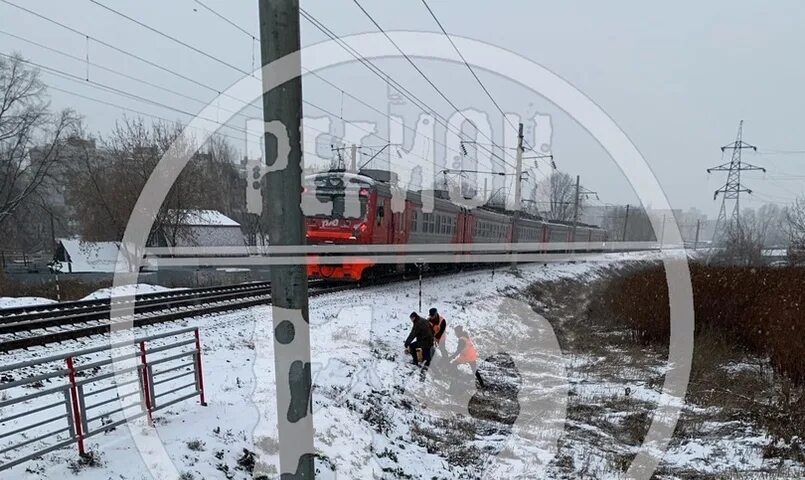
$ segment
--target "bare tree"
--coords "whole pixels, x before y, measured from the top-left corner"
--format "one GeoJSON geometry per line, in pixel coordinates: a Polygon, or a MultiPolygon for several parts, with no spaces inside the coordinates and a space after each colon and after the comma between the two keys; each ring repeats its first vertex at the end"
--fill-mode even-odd
{"type": "Polygon", "coordinates": [[[609,207],[600,225],[607,230],[610,239],[624,241],[656,241],[657,237],[655,234],[651,219],[646,209],[641,206],[630,205],[627,214],[627,207],[618,205],[609,207]]]}
{"type": "Polygon", "coordinates": [[[805,196],[800,196],[792,204],[785,208],[784,223],[784,227],[787,234],[789,243],[788,250],[789,261],[793,264],[805,264],[805,196]]]}
{"type": "MultiPolygon", "coordinates": [[[[572,221],[574,217],[575,189],[575,180],[569,175],[565,173],[556,171],[541,181],[537,187],[536,200],[543,208],[545,217],[550,220],[563,221],[572,221]]],[[[583,209],[583,204],[582,199],[579,199],[579,214],[583,209]]]]}
{"type": "Polygon", "coordinates": [[[35,194],[52,173],[55,165],[59,163],[63,138],[78,125],[77,117],[70,109],[52,115],[46,97],[46,87],[40,80],[38,70],[26,67],[22,58],[18,56],[0,58],[0,139],[0,226],[4,223],[15,211],[35,194]],[[32,155],[33,147],[37,147],[36,155],[32,155]]]}
{"type": "Polygon", "coordinates": [[[121,240],[130,216],[145,184],[163,155],[171,148],[182,150],[193,157],[170,188],[160,209],[156,212],[152,230],[149,234],[148,243],[154,245],[175,245],[179,235],[185,234],[186,220],[190,210],[202,207],[205,191],[216,189],[216,184],[205,183],[200,168],[200,156],[194,155],[196,148],[192,139],[187,140],[182,135],[182,125],[159,122],[149,126],[141,119],[126,119],[118,123],[109,137],[101,140],[101,149],[88,148],[79,152],[73,162],[75,166],[72,170],[67,194],[69,202],[74,209],[82,236],[85,240],[98,241],[117,241],[121,240]]]}
{"type": "Polygon", "coordinates": [[[713,263],[744,266],[758,266],[763,264],[763,232],[759,225],[754,221],[744,218],[740,224],[732,223],[726,227],[725,233],[722,242],[722,248],[715,251],[710,260],[713,263]]]}

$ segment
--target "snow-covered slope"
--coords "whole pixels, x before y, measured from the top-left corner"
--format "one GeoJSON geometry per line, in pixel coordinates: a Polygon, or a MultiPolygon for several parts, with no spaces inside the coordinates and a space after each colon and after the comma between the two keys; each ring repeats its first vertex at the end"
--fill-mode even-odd
{"type": "MultiPolygon", "coordinates": [[[[540,280],[595,276],[601,263],[525,265],[519,273],[478,271],[424,280],[422,310],[435,305],[449,321],[448,349],[452,351],[457,343],[452,327],[461,324],[472,334],[482,358],[481,375],[491,388],[479,391],[468,369],[455,373],[436,365],[424,379],[409,363],[401,345],[410,327],[408,313],[419,309],[418,282],[404,282],[312,298],[310,312],[313,355],[314,395],[313,402],[318,478],[544,478],[548,462],[552,460],[565,425],[565,402],[570,393],[567,369],[586,359],[564,359],[547,322],[528,308],[508,298],[509,294],[540,280]]],[[[157,413],[156,431],[173,465],[175,477],[184,479],[251,478],[252,468],[271,474],[278,461],[271,310],[268,306],[248,310],[149,327],[149,334],[195,324],[201,327],[208,407],[188,401],[157,413]]],[[[124,427],[91,440],[91,449],[100,455],[100,467],[70,465],[78,457],[73,449],[60,450],[25,466],[4,473],[5,479],[73,477],[73,469],[82,480],[150,478],[148,465],[154,465],[153,448],[141,455],[124,427]]],[[[598,258],[604,265],[623,259],[624,255],[611,255],[598,258]]],[[[633,393],[650,399],[660,394],[647,388],[633,393]]],[[[24,360],[33,353],[8,355],[7,361],[24,360]]],[[[679,463],[686,452],[678,451],[670,459],[679,463]]],[[[632,254],[633,258],[651,259],[654,254],[632,254]]],[[[588,390],[610,387],[590,384],[588,390]]],[[[572,380],[584,386],[584,378],[572,380]]]]}
{"type": "Polygon", "coordinates": [[[7,308],[13,308],[49,304],[57,302],[51,299],[40,297],[0,297],[0,309],[7,308]]]}
{"type": "Polygon", "coordinates": [[[163,287],[158,285],[144,284],[133,284],[129,285],[124,285],[116,287],[111,287],[100,289],[86,296],[81,300],[94,300],[113,297],[133,296],[139,294],[164,292],[166,291],[177,290],[171,288],[163,287]]]}

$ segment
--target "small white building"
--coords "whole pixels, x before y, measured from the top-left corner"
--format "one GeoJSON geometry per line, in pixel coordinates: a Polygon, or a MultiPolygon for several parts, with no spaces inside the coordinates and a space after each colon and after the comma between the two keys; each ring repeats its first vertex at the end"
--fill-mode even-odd
{"type": "Polygon", "coordinates": [[[59,263],[58,267],[62,273],[112,273],[116,271],[130,271],[129,261],[125,258],[120,259],[120,265],[115,265],[118,261],[119,242],[86,242],[76,238],[68,239],[64,238],[58,240],[56,259],[59,263]]]}
{"type": "Polygon", "coordinates": [[[239,223],[216,210],[189,210],[182,215],[175,243],[175,247],[244,247],[246,242],[239,223]]]}

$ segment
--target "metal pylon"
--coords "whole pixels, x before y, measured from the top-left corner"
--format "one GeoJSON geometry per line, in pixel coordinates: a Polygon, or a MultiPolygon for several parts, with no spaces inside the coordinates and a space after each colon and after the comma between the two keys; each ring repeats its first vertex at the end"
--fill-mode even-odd
{"type": "Polygon", "coordinates": [[[714,200],[718,198],[719,194],[722,194],[722,201],[713,236],[713,245],[723,239],[730,228],[735,227],[740,230],[740,194],[744,192],[750,195],[753,191],[741,184],[741,171],[759,170],[765,172],[765,168],[756,166],[742,161],[742,149],[751,149],[757,152],[757,147],[744,142],[742,138],[743,120],[740,120],[736,141],[721,148],[722,153],[730,149],[732,152],[730,161],[721,165],[707,169],[708,174],[714,171],[727,171],[728,173],[725,185],[714,192],[714,200]],[[735,201],[728,219],[728,205],[729,201],[735,201]]]}

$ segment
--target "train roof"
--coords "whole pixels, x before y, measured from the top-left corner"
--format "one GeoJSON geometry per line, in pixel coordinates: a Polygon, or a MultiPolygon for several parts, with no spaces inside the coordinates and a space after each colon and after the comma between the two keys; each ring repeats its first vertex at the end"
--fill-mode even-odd
{"type": "MultiPolygon", "coordinates": [[[[390,194],[392,186],[397,184],[398,178],[395,172],[370,169],[372,170],[361,170],[357,173],[343,170],[333,170],[307,175],[304,180],[314,182],[318,179],[324,180],[336,176],[340,176],[352,183],[360,183],[375,188],[380,192],[390,194]]],[[[456,211],[464,207],[449,200],[447,192],[440,190],[407,190],[406,199],[421,205],[423,195],[434,195],[434,205],[456,211]]],[[[573,226],[573,221],[550,220],[525,212],[520,212],[520,220],[556,225],[573,226]]],[[[514,212],[500,207],[489,205],[483,205],[472,209],[492,215],[499,215],[509,217],[513,216],[514,212]]],[[[577,228],[585,228],[603,230],[600,226],[576,222],[577,228]]],[[[344,185],[335,185],[328,182],[328,186],[336,187],[344,185]]]]}

